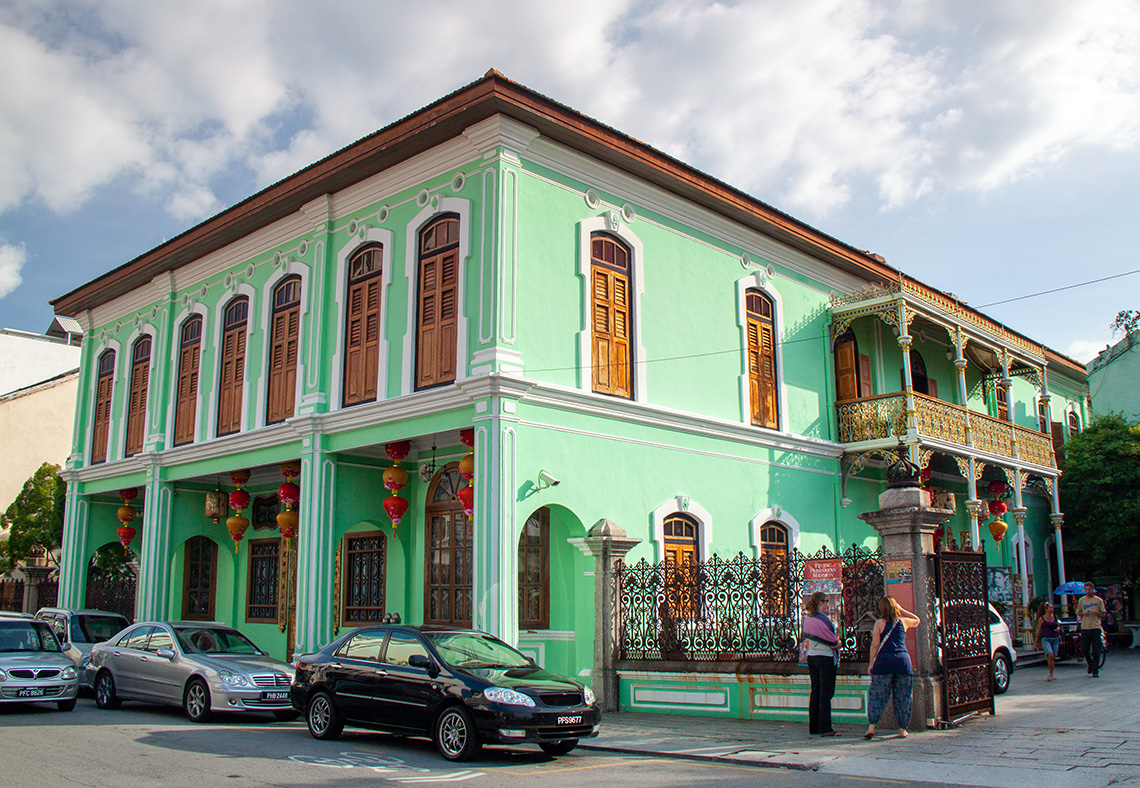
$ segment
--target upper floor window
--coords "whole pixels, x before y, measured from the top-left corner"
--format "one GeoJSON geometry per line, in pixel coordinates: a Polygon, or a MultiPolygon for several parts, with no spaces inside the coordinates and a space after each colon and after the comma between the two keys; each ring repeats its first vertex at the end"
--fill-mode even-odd
{"type": "Polygon", "coordinates": [[[632,399],[632,375],[631,330],[632,320],[630,296],[631,272],[631,256],[627,246],[610,234],[595,231],[591,236],[592,360],[593,364],[592,381],[594,392],[632,399]]]}
{"type": "Polygon", "coordinates": [[[184,321],[180,334],[173,446],[178,446],[194,442],[195,429],[203,320],[201,316],[194,316],[184,321]]]}
{"type": "Polygon", "coordinates": [[[1008,399],[1007,400],[1008,388],[999,382],[994,388],[995,393],[996,407],[995,412],[998,419],[1003,421],[1010,422],[1011,420],[1008,399]]]}
{"type": "Polygon", "coordinates": [[[519,539],[518,552],[519,629],[549,629],[549,509],[544,507],[535,511],[527,520],[519,539]]]}
{"type": "Polygon", "coordinates": [[[929,378],[924,358],[917,350],[911,349],[909,352],[912,388],[913,392],[930,396],[937,396],[936,384],[929,378]]]}
{"type": "Polygon", "coordinates": [[[454,382],[456,375],[456,335],[458,324],[458,274],[459,218],[451,213],[436,219],[420,232],[419,267],[417,302],[418,313],[416,355],[416,389],[423,389],[454,382]]]}
{"type": "Polygon", "coordinates": [[[757,289],[750,288],[746,291],[745,302],[747,317],[747,350],[750,387],[750,401],[751,421],[753,425],[775,429],[779,427],[778,396],[775,349],[775,314],[774,303],[768,295],[757,289]]]}
{"type": "Polygon", "coordinates": [[[1075,411],[1070,411],[1067,418],[1070,440],[1081,431],[1080,415],[1075,411]]]}
{"type": "Polygon", "coordinates": [[[1050,430],[1050,417],[1048,411],[1047,404],[1043,399],[1039,398],[1037,402],[1037,416],[1038,430],[1043,433],[1049,434],[1050,430]]]}
{"type": "Polygon", "coordinates": [[[92,447],[91,451],[91,463],[98,463],[105,462],[107,458],[107,450],[111,402],[113,390],[113,380],[115,361],[115,351],[107,350],[99,357],[96,396],[94,411],[92,447]]]}
{"type": "Polygon", "coordinates": [[[272,332],[270,347],[266,424],[279,423],[295,414],[296,377],[299,337],[301,290],[301,279],[297,275],[283,279],[273,291],[272,332]]]}
{"type": "Polygon", "coordinates": [[[242,404],[246,351],[249,300],[245,297],[238,297],[231,301],[224,312],[219,381],[219,401],[217,425],[217,436],[239,432],[241,428],[242,404]]]}
{"type": "Polygon", "coordinates": [[[380,295],[382,280],[382,246],[376,245],[359,250],[350,260],[348,267],[348,281],[343,406],[376,401],[381,326],[380,295]]]}
{"type": "Polygon", "coordinates": [[[145,421],[152,341],[150,336],[142,336],[135,343],[133,348],[127,420],[125,456],[130,457],[141,451],[143,446],[145,429],[145,421]]]}

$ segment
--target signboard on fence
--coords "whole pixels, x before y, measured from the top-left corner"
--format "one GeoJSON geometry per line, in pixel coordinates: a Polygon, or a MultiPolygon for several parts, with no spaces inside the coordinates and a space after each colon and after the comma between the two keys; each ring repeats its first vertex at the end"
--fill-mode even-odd
{"type": "Polygon", "coordinates": [[[832,559],[813,559],[805,560],[803,578],[802,593],[805,598],[818,591],[831,595],[842,595],[842,561],[839,557],[832,559]]]}

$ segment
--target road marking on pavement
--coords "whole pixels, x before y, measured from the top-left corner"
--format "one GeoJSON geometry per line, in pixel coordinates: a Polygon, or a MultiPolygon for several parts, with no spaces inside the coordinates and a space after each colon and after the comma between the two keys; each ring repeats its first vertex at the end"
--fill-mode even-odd
{"type": "Polygon", "coordinates": [[[871,781],[879,783],[908,784],[907,781],[872,777],[864,777],[844,775],[836,775],[841,779],[846,780],[871,781]]]}
{"type": "Polygon", "coordinates": [[[640,758],[627,759],[599,764],[576,766],[565,766],[556,768],[534,769],[527,771],[516,771],[523,767],[500,767],[494,769],[496,773],[503,773],[515,776],[532,776],[542,774],[585,770],[649,762],[657,759],[644,757],[640,758]]]}
{"type": "Polygon", "coordinates": [[[299,755],[288,756],[289,760],[302,764],[332,768],[365,768],[392,781],[404,783],[459,782],[483,776],[483,772],[467,770],[439,773],[427,768],[410,766],[402,759],[369,752],[360,752],[349,751],[340,753],[338,757],[299,755]]]}

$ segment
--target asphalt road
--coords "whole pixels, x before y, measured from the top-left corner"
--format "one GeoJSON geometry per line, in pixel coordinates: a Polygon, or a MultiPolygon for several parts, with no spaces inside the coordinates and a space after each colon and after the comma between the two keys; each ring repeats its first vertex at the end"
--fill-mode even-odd
{"type": "Polygon", "coordinates": [[[568,755],[553,759],[531,745],[515,749],[485,748],[473,762],[455,765],[441,759],[430,742],[349,730],[335,743],[313,740],[302,722],[280,723],[268,717],[230,716],[205,724],[191,724],[179,710],[130,703],[115,711],[99,711],[90,699],[81,699],[74,712],[59,712],[50,704],[0,708],[0,786],[7,788],[55,788],[59,786],[113,786],[117,788],[205,788],[260,788],[264,786],[330,786],[464,783],[472,788],[586,786],[771,786],[775,788],[823,788],[906,784],[900,781],[647,756],[577,750],[568,755]]]}

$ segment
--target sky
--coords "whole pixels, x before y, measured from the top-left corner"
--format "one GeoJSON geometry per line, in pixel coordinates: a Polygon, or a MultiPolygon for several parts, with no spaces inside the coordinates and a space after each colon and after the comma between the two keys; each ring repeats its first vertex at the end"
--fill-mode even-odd
{"type": "Polygon", "coordinates": [[[1140,306],[1140,5],[1133,0],[763,0],[735,2],[625,0],[417,2],[265,0],[0,0],[0,308],[0,326],[43,333],[53,317],[49,301],[137,256],[279,179],[481,77],[489,68],[637,138],[947,292],[1037,341],[1085,363],[1114,339],[1110,324],[1119,311],[1140,306]]]}

